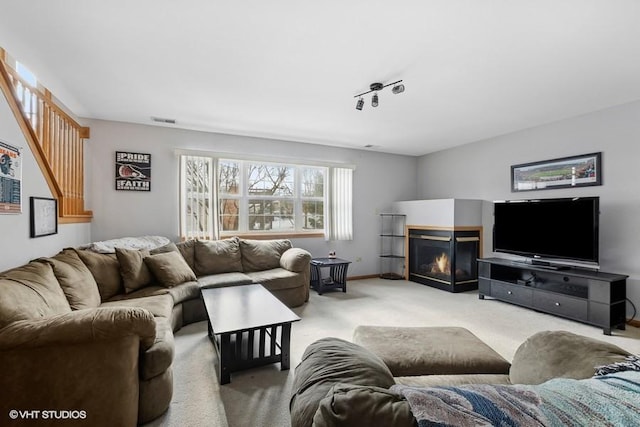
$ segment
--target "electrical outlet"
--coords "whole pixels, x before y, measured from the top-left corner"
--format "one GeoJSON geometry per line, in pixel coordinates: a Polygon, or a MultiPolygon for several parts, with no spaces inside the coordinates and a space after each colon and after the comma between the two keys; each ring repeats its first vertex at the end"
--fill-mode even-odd
{"type": "Polygon", "coordinates": [[[355,261],[357,262],[361,262],[362,260],[362,258],[361,257],[357,257],[355,261]]]}

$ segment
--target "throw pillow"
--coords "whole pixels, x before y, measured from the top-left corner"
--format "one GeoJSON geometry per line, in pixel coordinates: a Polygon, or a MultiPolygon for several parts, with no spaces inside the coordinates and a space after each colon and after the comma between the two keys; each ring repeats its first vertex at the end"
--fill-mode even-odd
{"type": "Polygon", "coordinates": [[[152,280],[151,274],[144,261],[144,258],[150,255],[149,251],[145,249],[138,250],[132,249],[127,249],[116,247],[115,251],[118,261],[120,264],[120,273],[123,279],[126,294],[132,292],[148,285],[152,280]]]}
{"type": "Polygon", "coordinates": [[[89,270],[73,249],[65,249],[53,257],[42,259],[50,264],[53,268],[54,273],[70,305],[72,310],[76,310],[99,307],[101,300],[97,283],[89,270]]]}
{"type": "Polygon", "coordinates": [[[196,272],[200,275],[206,275],[233,272],[242,272],[241,252],[240,251],[239,240],[236,236],[232,238],[214,241],[205,241],[197,240],[195,246],[195,262],[196,272]]]}
{"type": "Polygon", "coordinates": [[[566,378],[581,379],[588,378],[594,375],[596,366],[610,364],[624,360],[630,353],[613,344],[564,331],[545,331],[534,334],[530,337],[516,350],[509,373],[511,384],[539,384],[554,378],[566,378]]]}
{"type": "Polygon", "coordinates": [[[97,284],[102,302],[106,301],[118,294],[124,293],[120,271],[120,266],[117,258],[115,254],[103,254],[94,252],[87,250],[76,250],[76,252],[92,274],[97,284]]]}
{"type": "Polygon", "coordinates": [[[337,384],[330,389],[326,397],[321,400],[313,420],[313,427],[332,427],[336,426],[347,427],[372,426],[418,427],[408,402],[403,397],[384,388],[369,386],[360,386],[348,384],[337,384]]]}
{"type": "Polygon", "coordinates": [[[168,252],[144,257],[144,261],[160,284],[166,287],[172,287],[182,283],[196,280],[196,276],[179,252],[168,252]]]}
{"type": "Polygon", "coordinates": [[[292,426],[311,426],[320,402],[334,385],[342,383],[388,388],[395,383],[390,371],[380,358],[362,346],[337,338],[323,338],[309,345],[302,356],[302,360],[295,370],[293,389],[293,394],[290,401],[290,407],[292,426]]]}
{"type": "Polygon", "coordinates": [[[292,247],[291,241],[283,239],[277,240],[257,240],[239,239],[242,258],[243,272],[249,272],[262,271],[280,267],[280,259],[283,253],[292,247]]]}

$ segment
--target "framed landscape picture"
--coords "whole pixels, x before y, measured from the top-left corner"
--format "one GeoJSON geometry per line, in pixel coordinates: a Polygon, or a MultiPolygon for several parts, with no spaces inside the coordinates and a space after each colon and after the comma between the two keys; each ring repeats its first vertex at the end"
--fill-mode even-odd
{"type": "Polygon", "coordinates": [[[602,185],[601,152],[535,162],[511,166],[511,192],[527,191],[602,185]]]}

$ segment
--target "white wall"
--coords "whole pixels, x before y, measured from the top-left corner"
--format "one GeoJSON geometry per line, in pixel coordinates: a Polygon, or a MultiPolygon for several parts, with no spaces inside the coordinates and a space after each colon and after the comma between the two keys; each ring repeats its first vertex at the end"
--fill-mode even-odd
{"type": "Polygon", "coordinates": [[[354,240],[346,242],[326,242],[321,238],[293,239],[294,245],[308,250],[315,256],[326,256],[330,250],[336,250],[337,256],[354,261],[349,270],[349,276],[378,273],[379,221],[378,213],[388,210],[393,201],[415,198],[417,189],[416,180],[417,158],[384,154],[361,150],[352,150],[308,144],[228,135],[87,119],[87,125],[91,127],[91,156],[90,163],[92,206],[94,213],[92,236],[94,241],[132,235],[159,234],[176,241],[179,236],[178,189],[178,158],[174,152],[176,148],[259,155],[355,164],[354,183],[354,240]],[[152,180],[150,192],[114,191],[114,159],[116,150],[150,153],[152,161],[152,180]]]}
{"type": "MultiPolygon", "coordinates": [[[[600,196],[600,262],[602,271],[626,274],[630,276],[627,282],[627,295],[640,311],[640,193],[638,189],[638,167],[640,156],[640,101],[606,110],[435,153],[421,157],[418,164],[418,198],[474,198],[487,200],[566,197],[571,196],[600,196]],[[514,193],[510,192],[510,165],[581,154],[603,152],[603,186],[514,193]]],[[[486,233],[492,226],[492,210],[483,208],[483,225],[486,233]]]]}
{"type": "Polygon", "coordinates": [[[406,215],[406,221],[407,225],[414,225],[438,227],[471,226],[477,226],[482,224],[482,200],[442,199],[432,199],[430,200],[423,200],[401,201],[393,203],[393,209],[394,213],[400,213],[406,215]]]}
{"type": "Polygon", "coordinates": [[[0,229],[2,244],[0,248],[0,271],[21,265],[35,258],[55,255],[61,248],[76,246],[90,241],[90,224],[60,224],[58,228],[58,234],[36,238],[29,238],[29,197],[53,197],[31,151],[4,96],[0,93],[0,139],[10,144],[22,147],[22,214],[0,214],[0,229]]]}

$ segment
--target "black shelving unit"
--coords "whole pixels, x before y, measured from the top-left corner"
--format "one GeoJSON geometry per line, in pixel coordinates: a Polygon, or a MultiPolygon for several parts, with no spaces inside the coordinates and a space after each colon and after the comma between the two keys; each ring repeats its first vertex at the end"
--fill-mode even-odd
{"type": "Polygon", "coordinates": [[[406,215],[402,214],[388,213],[380,213],[381,228],[380,235],[380,272],[379,276],[384,279],[397,280],[405,278],[405,245],[406,215]]]}

